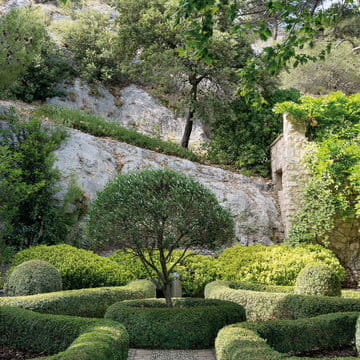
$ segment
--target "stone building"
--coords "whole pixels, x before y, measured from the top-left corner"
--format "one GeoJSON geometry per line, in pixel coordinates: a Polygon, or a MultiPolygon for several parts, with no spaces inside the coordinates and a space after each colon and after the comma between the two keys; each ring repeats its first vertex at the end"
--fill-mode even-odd
{"type": "MultiPolygon", "coordinates": [[[[283,118],[283,133],[271,144],[271,159],[272,177],[275,188],[277,192],[281,215],[284,228],[285,237],[287,237],[290,229],[293,217],[301,205],[302,199],[302,189],[304,188],[308,174],[306,169],[301,160],[304,151],[308,142],[305,135],[306,129],[305,124],[295,124],[289,120],[285,114],[283,118]]],[[[355,219],[352,223],[343,221],[339,219],[329,238],[330,242],[329,247],[337,256],[341,263],[345,267],[347,274],[347,281],[349,285],[353,285],[357,282],[360,282],[360,243],[359,220],[355,219]]]]}
{"type": "Polygon", "coordinates": [[[278,195],[282,221],[284,225],[284,229],[285,237],[287,237],[289,229],[291,225],[291,219],[295,214],[301,202],[301,193],[307,176],[307,172],[301,161],[303,151],[308,141],[305,136],[306,128],[305,124],[294,124],[288,120],[286,115],[283,116],[283,133],[271,144],[271,165],[273,182],[278,195]]]}

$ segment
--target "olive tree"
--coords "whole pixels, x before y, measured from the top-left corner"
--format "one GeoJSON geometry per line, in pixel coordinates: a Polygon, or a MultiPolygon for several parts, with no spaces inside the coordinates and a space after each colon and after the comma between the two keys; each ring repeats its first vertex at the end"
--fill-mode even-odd
{"type": "Polygon", "coordinates": [[[94,249],[119,248],[130,249],[141,261],[157,286],[163,291],[168,308],[172,306],[171,295],[171,274],[178,263],[189,255],[189,248],[199,248],[213,250],[230,242],[234,237],[234,222],[229,211],[222,207],[213,193],[204,186],[193,179],[180,173],[168,170],[147,170],[142,172],[120,175],[108,184],[93,203],[89,213],[89,217],[87,226],[90,243],[94,249]],[[180,248],[182,251],[173,251],[180,248]]]}

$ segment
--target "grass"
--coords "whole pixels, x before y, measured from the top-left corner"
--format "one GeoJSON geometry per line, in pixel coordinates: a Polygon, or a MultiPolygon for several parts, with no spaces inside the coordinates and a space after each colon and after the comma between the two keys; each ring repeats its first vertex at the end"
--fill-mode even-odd
{"type": "Polygon", "coordinates": [[[45,117],[57,124],[62,125],[76,129],[98,137],[107,137],[139,147],[155,151],[162,154],[175,156],[196,162],[201,162],[201,158],[191,151],[171,142],[155,139],[137,132],[120,126],[114,123],[109,122],[98,116],[93,115],[87,112],[55,106],[44,105],[34,110],[33,115],[40,117],[45,117]]]}

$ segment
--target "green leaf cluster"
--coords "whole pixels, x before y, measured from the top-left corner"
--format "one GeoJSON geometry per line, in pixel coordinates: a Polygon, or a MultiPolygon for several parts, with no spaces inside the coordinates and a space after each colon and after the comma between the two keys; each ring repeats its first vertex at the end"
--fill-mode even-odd
{"type": "Polygon", "coordinates": [[[65,240],[72,226],[77,219],[66,213],[67,206],[66,201],[62,203],[55,196],[58,190],[56,185],[59,178],[59,172],[53,169],[54,157],[53,152],[60,144],[67,134],[60,128],[46,129],[42,126],[41,121],[35,118],[26,121],[13,116],[8,119],[0,130],[0,220],[2,224],[0,235],[1,242],[18,249],[41,243],[52,244],[65,240]]]}
{"type": "Polygon", "coordinates": [[[14,97],[29,102],[36,100],[44,100],[45,98],[57,95],[56,84],[68,76],[71,72],[71,67],[65,60],[54,43],[48,35],[45,25],[45,15],[38,10],[29,7],[20,7],[11,10],[6,14],[0,18],[0,94],[5,97],[14,97]]]}
{"type": "Polygon", "coordinates": [[[114,22],[109,19],[109,14],[90,9],[72,12],[72,20],[62,20],[55,23],[51,26],[51,30],[61,39],[62,45],[68,49],[72,58],[75,63],[76,72],[84,79],[90,82],[102,81],[105,82],[118,81],[122,74],[122,65],[124,48],[122,46],[117,34],[118,28],[114,22]]]}
{"type": "Polygon", "coordinates": [[[358,229],[360,228],[359,206],[360,194],[359,189],[360,175],[359,171],[360,155],[360,94],[355,94],[348,97],[341,93],[332,93],[327,96],[318,98],[302,97],[300,104],[285,103],[279,104],[275,107],[275,112],[288,112],[294,121],[302,121],[308,124],[307,132],[309,139],[313,140],[307,147],[303,160],[310,175],[304,190],[304,200],[302,205],[294,219],[294,224],[291,229],[288,240],[292,243],[307,242],[316,242],[328,246],[331,242],[331,236],[348,236],[350,242],[359,241],[358,229]],[[341,225],[347,223],[354,230],[348,234],[342,234],[341,225]],[[338,229],[340,234],[335,235],[338,229]]]}
{"type": "Polygon", "coordinates": [[[253,174],[259,174],[263,176],[268,176],[270,171],[270,145],[282,131],[282,123],[279,116],[274,116],[272,108],[276,103],[288,100],[296,102],[300,98],[300,93],[294,89],[270,91],[267,97],[267,103],[257,108],[248,105],[243,98],[236,98],[229,104],[218,104],[218,108],[223,110],[216,118],[211,135],[211,141],[206,145],[207,153],[207,157],[214,163],[226,164],[235,166],[243,172],[253,174]]]}

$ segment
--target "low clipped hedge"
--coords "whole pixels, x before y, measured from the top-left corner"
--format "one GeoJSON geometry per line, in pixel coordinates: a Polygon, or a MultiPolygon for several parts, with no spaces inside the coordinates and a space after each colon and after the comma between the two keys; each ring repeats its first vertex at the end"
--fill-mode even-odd
{"type": "MultiPolygon", "coordinates": [[[[304,357],[293,356],[299,353],[315,349],[326,349],[340,347],[345,345],[349,345],[354,341],[355,333],[355,326],[359,313],[328,314],[306,319],[290,320],[278,320],[249,323],[244,323],[234,324],[223,328],[219,332],[215,342],[216,355],[218,360],[255,360],[304,359],[304,357]]],[[[356,359],[350,357],[342,359],[356,359]]]]}
{"type": "Polygon", "coordinates": [[[42,294],[26,296],[10,297],[0,297],[0,306],[8,306],[19,307],[43,313],[52,314],[80,316],[83,317],[93,317],[102,318],[109,306],[119,301],[131,299],[136,299],[151,298],[155,296],[155,287],[149,280],[141,280],[130,283],[126,286],[120,287],[107,287],[90,289],[72,290],[42,294]]]}
{"type": "Polygon", "coordinates": [[[119,286],[127,284],[128,282],[136,279],[127,267],[121,266],[112,260],[98,255],[90,251],[79,249],[69,245],[62,244],[49,246],[43,245],[31,247],[17,253],[14,257],[11,263],[11,267],[6,275],[9,275],[14,269],[14,268],[23,262],[36,259],[46,261],[53,265],[58,270],[61,275],[64,290],[110,286],[119,286]]]}
{"type": "Polygon", "coordinates": [[[245,307],[247,319],[253,321],[279,319],[289,320],[294,319],[311,317],[317,315],[338,312],[360,311],[360,298],[352,298],[296,295],[290,292],[291,288],[285,287],[280,293],[281,287],[263,286],[261,285],[222,281],[216,281],[208,284],[205,288],[205,297],[207,298],[231,301],[241,305],[245,307]],[[244,285],[245,289],[241,289],[244,285]]]}
{"type": "Polygon", "coordinates": [[[67,360],[127,360],[129,337],[123,325],[112,321],[101,319],[92,319],[58,315],[41,314],[26,310],[12,307],[2,306],[0,310],[0,345],[19,350],[23,350],[50,355],[38,359],[67,360]]]}
{"type": "Polygon", "coordinates": [[[164,299],[153,299],[142,301],[125,301],[117,303],[108,308],[104,318],[118,321],[123,323],[129,333],[130,339],[130,346],[140,348],[173,349],[197,349],[213,347],[215,338],[219,329],[228,324],[241,321],[245,321],[245,312],[243,307],[230,302],[217,300],[194,299],[174,298],[174,308],[167,308],[164,299]]]}
{"type": "Polygon", "coordinates": [[[319,245],[301,245],[297,246],[279,245],[266,246],[262,245],[254,245],[245,247],[241,245],[236,245],[223,251],[218,258],[218,279],[229,281],[239,281],[256,282],[271,285],[280,285],[293,286],[300,271],[307,265],[311,263],[323,263],[329,266],[337,275],[342,280],[345,274],[344,268],[340,265],[339,261],[331,251],[319,245]]]}

